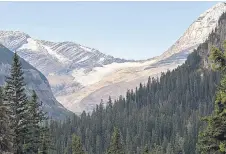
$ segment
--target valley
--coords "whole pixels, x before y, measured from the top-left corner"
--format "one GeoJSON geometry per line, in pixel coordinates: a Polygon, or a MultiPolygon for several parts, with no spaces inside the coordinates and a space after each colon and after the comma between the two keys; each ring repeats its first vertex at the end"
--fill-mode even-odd
{"type": "Polygon", "coordinates": [[[64,105],[67,109],[79,114],[84,110],[91,111],[95,105],[100,103],[101,99],[105,102],[109,96],[116,98],[121,95],[124,95],[127,90],[135,87],[141,83],[145,82],[149,76],[154,77],[159,76],[163,72],[173,69],[182,64],[186,59],[187,55],[197,48],[198,45],[206,40],[208,36],[216,27],[220,16],[226,9],[225,3],[219,3],[199,16],[197,20],[194,21],[180,38],[167,50],[162,55],[146,60],[138,61],[116,58],[105,54],[95,49],[72,42],[52,42],[41,40],[37,40],[22,32],[16,31],[0,31],[0,43],[1,43],[12,51],[17,51],[19,55],[43,73],[49,81],[54,95],[59,102],[64,105]]]}

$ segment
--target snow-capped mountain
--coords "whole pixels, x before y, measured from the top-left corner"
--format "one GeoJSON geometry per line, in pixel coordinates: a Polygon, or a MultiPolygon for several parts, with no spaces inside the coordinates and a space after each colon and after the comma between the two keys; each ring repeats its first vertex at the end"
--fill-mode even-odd
{"type": "Polygon", "coordinates": [[[18,31],[0,31],[0,35],[1,43],[11,50],[19,52],[21,55],[33,65],[38,67],[45,75],[51,72],[67,72],[73,69],[82,68],[86,68],[88,72],[88,70],[94,68],[92,67],[97,67],[115,62],[120,63],[125,61],[125,60],[112,57],[113,56],[106,55],[92,48],[87,47],[71,42],[53,42],[34,39],[28,35],[22,32],[18,31]],[[65,68],[69,68],[66,71],[65,68]],[[35,60],[40,59],[37,61],[35,60]]]}
{"type": "Polygon", "coordinates": [[[160,59],[162,59],[170,56],[176,53],[180,52],[184,50],[188,50],[191,51],[206,40],[209,35],[216,27],[218,23],[218,20],[222,14],[226,11],[226,3],[220,2],[222,3],[218,3],[200,15],[197,20],[194,21],[185,32],[176,42],[176,43],[172,45],[169,49],[160,56],[160,59]]]}
{"type": "Polygon", "coordinates": [[[19,55],[39,70],[48,78],[54,94],[58,101],[62,103],[67,108],[72,111],[79,113],[83,110],[91,110],[95,104],[99,104],[101,99],[106,100],[110,95],[113,99],[121,95],[125,94],[126,90],[134,88],[139,85],[140,82],[146,82],[149,75],[150,76],[158,76],[162,72],[173,69],[184,62],[188,54],[194,50],[198,45],[206,40],[208,36],[216,27],[221,14],[226,11],[226,3],[219,3],[205,12],[196,20],[190,26],[174,45],[161,55],[145,61],[131,61],[117,58],[104,54],[97,50],[72,42],[53,42],[34,39],[25,33],[16,31],[0,31],[0,43],[1,43],[13,51],[17,51],[19,55]]]}

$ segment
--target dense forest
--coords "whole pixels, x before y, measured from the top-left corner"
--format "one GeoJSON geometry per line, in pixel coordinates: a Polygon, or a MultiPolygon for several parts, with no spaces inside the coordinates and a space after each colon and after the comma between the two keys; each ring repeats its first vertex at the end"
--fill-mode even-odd
{"type": "Polygon", "coordinates": [[[187,61],[181,66],[171,72],[162,73],[161,78],[149,78],[147,84],[142,84],[134,90],[131,90],[126,93],[126,97],[118,97],[120,99],[113,101],[110,97],[105,108],[102,102],[93,110],[92,114],[82,113],[80,117],[75,115],[62,122],[51,120],[47,120],[41,108],[41,103],[37,102],[37,97],[34,92],[30,101],[24,92],[24,86],[21,67],[16,54],[15,55],[10,76],[6,80],[6,84],[1,93],[0,101],[1,119],[3,118],[0,129],[0,133],[4,136],[2,141],[6,144],[1,145],[1,149],[13,149],[14,153],[18,154],[27,153],[71,154],[84,153],[94,154],[111,153],[124,153],[128,154],[137,153],[173,154],[178,153],[185,153],[187,154],[196,153],[196,144],[198,140],[199,129],[202,125],[200,117],[210,114],[213,109],[213,100],[215,95],[216,85],[220,82],[220,77],[219,73],[200,68],[200,64],[201,58],[196,51],[189,55],[187,61]],[[3,114],[10,109],[10,114],[3,114]],[[119,147],[120,151],[117,151],[114,147],[119,147]],[[11,135],[12,131],[17,133],[11,135]],[[8,124],[8,120],[13,121],[8,124]],[[81,150],[76,153],[77,149],[81,150]],[[8,105],[10,108],[4,107],[8,105]],[[3,115],[10,115],[9,117],[3,115]]]}
{"type": "Polygon", "coordinates": [[[71,154],[71,135],[74,133],[81,137],[81,141],[84,146],[85,151],[90,154],[101,154],[106,152],[110,144],[112,134],[115,126],[119,129],[124,153],[132,154],[133,153],[142,153],[144,149],[148,149],[150,152],[158,154],[170,154],[181,153],[192,154],[196,153],[196,145],[200,128],[202,124],[200,117],[210,114],[213,109],[213,103],[216,87],[220,80],[219,73],[206,70],[201,70],[199,66],[200,62],[200,57],[197,52],[193,52],[184,64],[171,72],[162,73],[161,77],[156,79],[149,79],[146,85],[141,84],[135,91],[131,90],[126,93],[126,97],[121,97],[113,103],[110,97],[105,109],[102,103],[98,105],[91,115],[83,112],[80,117],[75,116],[71,119],[68,119],[60,124],[51,120],[50,127],[50,131],[53,137],[52,140],[56,150],[51,153],[61,154],[64,153],[71,154]]]}

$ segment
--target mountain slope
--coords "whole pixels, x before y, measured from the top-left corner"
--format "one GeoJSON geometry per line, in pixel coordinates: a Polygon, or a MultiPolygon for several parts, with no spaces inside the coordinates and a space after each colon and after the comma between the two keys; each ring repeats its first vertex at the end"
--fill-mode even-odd
{"type": "Polygon", "coordinates": [[[216,27],[221,14],[226,11],[226,3],[218,3],[218,4],[209,9],[199,16],[199,18],[190,25],[188,29],[179,39],[176,43],[160,56],[144,61],[130,61],[113,57],[102,53],[97,50],[71,42],[52,42],[34,39],[22,32],[14,31],[0,31],[0,43],[14,51],[16,50],[20,56],[42,72],[46,76],[49,81],[54,94],[58,101],[62,103],[67,108],[79,114],[83,110],[92,110],[96,103],[98,105],[101,99],[106,100],[111,95],[113,99],[121,95],[125,94],[126,91],[135,87],[141,82],[146,82],[148,76],[154,77],[158,76],[163,72],[167,70],[171,70],[182,64],[186,59],[188,54],[192,52],[198,45],[206,40],[208,36],[216,27]]]}
{"type": "Polygon", "coordinates": [[[222,3],[218,3],[200,15],[197,20],[194,21],[185,32],[176,42],[176,43],[171,46],[167,51],[160,56],[161,58],[165,58],[170,56],[176,53],[178,53],[182,51],[187,50],[191,51],[206,40],[211,32],[215,29],[218,23],[218,21],[220,17],[226,10],[226,3],[220,2],[222,3]]]}
{"type": "MultiPolygon", "coordinates": [[[[69,137],[74,133],[79,134],[83,145],[88,153],[104,153],[109,146],[111,141],[111,135],[116,125],[120,132],[125,153],[142,153],[143,149],[148,146],[152,153],[167,154],[199,154],[197,143],[200,131],[206,126],[200,118],[206,115],[210,115],[214,108],[215,94],[220,81],[221,75],[217,72],[208,69],[210,65],[208,61],[208,56],[212,46],[223,48],[223,43],[226,39],[226,12],[220,18],[217,24],[216,30],[208,36],[207,42],[201,43],[193,53],[189,54],[185,63],[172,71],[165,73],[158,79],[150,79],[147,84],[139,86],[136,91],[128,91],[125,97],[119,97],[114,104],[103,108],[102,104],[96,107],[91,115],[83,113],[81,117],[76,119],[72,119],[74,122],[69,121],[63,124],[58,130],[53,132],[56,141],[59,139],[65,142],[71,142],[64,139],[69,137]],[[77,128],[68,134],[69,131],[61,131],[64,130],[70,130],[70,128],[77,128]],[[64,132],[61,134],[54,132],[64,132]],[[96,138],[98,140],[92,140],[96,138]],[[85,129],[85,131],[80,131],[85,129]]],[[[64,151],[67,147],[58,146],[56,151],[64,151]]],[[[208,152],[212,154],[217,152],[208,152]]]]}
{"type": "MultiPolygon", "coordinates": [[[[21,59],[22,67],[23,67],[24,75],[26,86],[26,90],[29,96],[30,94],[31,96],[31,90],[35,90],[39,98],[43,103],[44,109],[44,111],[48,113],[49,116],[55,119],[62,119],[69,115],[71,113],[66,109],[59,103],[57,101],[53,95],[50,88],[48,81],[43,74],[42,74],[36,69],[28,63],[25,60],[21,59]]],[[[1,44],[0,46],[0,85],[4,85],[5,77],[9,74],[9,70],[11,66],[12,60],[14,53],[9,50],[3,46],[1,44]]]]}

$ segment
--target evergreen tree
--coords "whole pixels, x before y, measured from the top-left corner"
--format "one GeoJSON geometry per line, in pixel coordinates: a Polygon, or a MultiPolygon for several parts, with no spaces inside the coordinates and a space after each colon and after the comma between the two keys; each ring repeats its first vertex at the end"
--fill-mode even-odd
{"type": "Polygon", "coordinates": [[[120,132],[119,132],[118,128],[115,127],[114,130],[111,140],[110,146],[107,152],[107,154],[124,154],[124,151],[123,146],[121,140],[120,132]]]}
{"type": "Polygon", "coordinates": [[[144,148],[143,153],[141,154],[150,154],[147,144],[144,148]]]}
{"type": "MultiPolygon", "coordinates": [[[[205,121],[207,121],[208,125],[201,133],[200,131],[199,140],[199,149],[202,154],[211,153],[226,153],[226,52],[224,52],[224,53],[214,46],[211,50],[210,59],[213,63],[213,68],[220,71],[223,77],[222,78],[216,94],[215,105],[215,109],[212,114],[212,115],[209,116],[204,118],[205,121]]],[[[224,42],[224,50],[226,50],[226,42],[224,42]]]]}
{"type": "Polygon", "coordinates": [[[15,53],[13,60],[12,66],[11,68],[9,77],[6,78],[5,95],[5,101],[6,105],[10,106],[10,110],[11,114],[10,118],[11,118],[10,122],[11,127],[13,130],[13,152],[16,154],[23,154],[23,148],[28,130],[27,131],[28,126],[28,122],[29,123],[27,118],[29,117],[28,112],[28,100],[26,95],[24,86],[25,86],[22,68],[22,66],[19,60],[19,56],[15,53]]]}
{"type": "Polygon", "coordinates": [[[0,89],[0,153],[2,153],[11,152],[12,148],[12,135],[11,137],[12,132],[10,127],[9,124],[9,112],[7,107],[3,102],[3,94],[1,86],[0,89]]]}
{"type": "Polygon", "coordinates": [[[80,137],[74,134],[72,136],[72,154],[85,154],[84,150],[83,152],[83,147],[81,142],[80,137]]]}
{"type": "Polygon", "coordinates": [[[121,130],[120,134],[125,142],[125,149],[127,154],[142,153],[144,145],[149,145],[150,149],[150,153],[156,154],[166,154],[167,148],[172,150],[173,154],[195,154],[196,150],[195,148],[199,129],[201,125],[199,117],[200,116],[208,115],[213,109],[212,102],[217,85],[220,79],[219,73],[208,70],[200,70],[199,67],[201,62],[199,54],[197,51],[188,56],[186,63],[169,73],[163,73],[161,77],[156,79],[153,77],[148,86],[144,85],[139,87],[136,92],[132,90],[127,91],[126,97],[119,97],[119,99],[115,100],[111,108],[107,105],[105,109],[101,105],[97,105],[91,115],[83,112],[81,116],[74,115],[71,120],[66,120],[62,123],[56,122],[51,123],[50,127],[56,149],[57,150],[49,154],[63,154],[68,146],[69,141],[73,132],[80,135],[82,144],[87,151],[87,152],[91,154],[108,152],[108,148],[111,143],[111,134],[116,126],[121,130]],[[105,146],[100,147],[101,144],[105,146]],[[147,89],[149,87],[149,93],[147,89]],[[142,105],[138,105],[140,102],[142,105]]]}
{"type": "Polygon", "coordinates": [[[38,153],[41,154],[48,154],[48,144],[47,146],[48,143],[46,137],[47,139],[46,135],[43,135],[42,137],[41,148],[40,148],[38,153]]]}
{"type": "Polygon", "coordinates": [[[50,133],[48,127],[49,126],[44,126],[46,127],[41,128],[40,135],[40,142],[41,146],[40,144],[38,151],[38,154],[49,154],[50,149],[51,150],[55,150],[53,148],[52,141],[50,137],[50,133]]]}
{"type": "Polygon", "coordinates": [[[32,95],[32,99],[33,100],[29,101],[29,126],[28,128],[29,132],[28,132],[26,148],[25,149],[26,153],[31,154],[37,154],[41,143],[41,131],[43,130],[41,124],[44,120],[46,120],[45,114],[42,110],[41,108],[42,104],[38,102],[38,98],[35,92],[36,91],[33,91],[32,95]]]}
{"type": "Polygon", "coordinates": [[[171,144],[172,143],[168,143],[166,151],[166,154],[173,154],[173,150],[171,144]]]}
{"type": "Polygon", "coordinates": [[[153,149],[152,149],[150,154],[164,154],[163,149],[161,146],[154,144],[153,149]]]}

